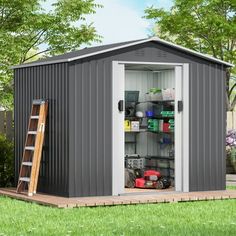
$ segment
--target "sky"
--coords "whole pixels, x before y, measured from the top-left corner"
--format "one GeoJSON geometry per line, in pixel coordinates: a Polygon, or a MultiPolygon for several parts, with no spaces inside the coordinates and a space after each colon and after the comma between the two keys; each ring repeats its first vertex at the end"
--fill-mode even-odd
{"type": "Polygon", "coordinates": [[[149,20],[143,18],[144,14],[144,9],[150,6],[162,7],[168,9],[172,6],[172,0],[95,0],[104,6],[102,9],[98,9],[95,15],[87,17],[88,21],[94,22],[94,26],[100,35],[103,36],[103,40],[102,40],[104,44],[124,41],[145,38],[151,34],[150,30],[152,27],[152,22],[149,20]]]}
{"type": "MultiPolygon", "coordinates": [[[[95,15],[90,15],[86,17],[88,23],[94,22],[93,26],[94,25],[97,31],[97,33],[103,37],[102,44],[106,44],[125,41],[145,38],[151,35],[150,29],[151,29],[153,23],[149,20],[143,18],[144,14],[144,10],[149,6],[154,6],[160,8],[160,7],[168,9],[172,6],[172,0],[96,0],[96,3],[102,4],[104,8],[97,9],[95,15]]],[[[45,4],[45,8],[49,9],[50,4],[56,0],[48,0],[45,4]]],[[[93,43],[92,46],[94,46],[102,43],[93,43]]]]}

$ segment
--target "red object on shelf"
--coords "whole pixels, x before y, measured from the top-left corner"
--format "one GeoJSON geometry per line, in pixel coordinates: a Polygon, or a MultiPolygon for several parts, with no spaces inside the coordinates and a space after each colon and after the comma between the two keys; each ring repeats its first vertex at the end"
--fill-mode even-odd
{"type": "Polygon", "coordinates": [[[135,181],[135,187],[138,188],[156,188],[157,186],[157,181],[161,176],[160,172],[153,170],[148,170],[144,172],[144,177],[142,178],[137,178],[135,181]]]}
{"type": "Polygon", "coordinates": [[[163,132],[170,132],[170,129],[169,128],[170,124],[168,123],[163,123],[163,132]]]}

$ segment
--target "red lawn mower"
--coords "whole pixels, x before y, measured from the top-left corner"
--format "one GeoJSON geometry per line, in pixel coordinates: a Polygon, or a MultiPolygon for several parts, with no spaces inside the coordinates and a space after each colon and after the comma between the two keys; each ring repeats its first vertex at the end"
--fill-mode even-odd
{"type": "Polygon", "coordinates": [[[142,170],[140,169],[130,169],[126,168],[125,171],[125,187],[132,188],[137,187],[135,188],[140,188],[159,189],[165,189],[170,187],[170,181],[166,178],[161,176],[161,173],[157,171],[153,170],[147,170],[142,173],[142,170]]]}

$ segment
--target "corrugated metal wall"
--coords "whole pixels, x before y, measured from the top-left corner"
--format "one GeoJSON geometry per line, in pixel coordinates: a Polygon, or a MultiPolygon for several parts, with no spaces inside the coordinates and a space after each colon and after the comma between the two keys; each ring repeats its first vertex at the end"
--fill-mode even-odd
{"type": "Polygon", "coordinates": [[[112,61],[133,61],[156,62],[190,63],[190,69],[190,168],[190,191],[195,191],[217,189],[225,189],[225,155],[224,151],[225,141],[225,123],[224,76],[224,68],[215,64],[165,46],[154,43],[148,43],[146,44],[137,46],[84,59],[81,61],[77,61],[70,65],[70,133],[70,178],[69,182],[70,186],[70,196],[110,195],[112,191],[111,181],[112,175],[111,164],[112,156],[111,144],[112,136],[112,105],[111,100],[112,96],[111,92],[112,61]]]}
{"type": "Polygon", "coordinates": [[[112,121],[111,112],[111,67],[102,61],[94,61],[78,64],[70,65],[70,120],[69,124],[70,136],[70,182],[70,196],[108,195],[111,195],[111,145],[111,125],[112,121]]]}
{"type": "Polygon", "coordinates": [[[68,141],[68,73],[68,64],[53,64],[55,65],[40,66],[15,70],[15,77],[14,81],[15,91],[15,160],[15,175],[17,181],[25,141],[31,107],[33,99],[49,99],[49,106],[45,140],[45,144],[43,151],[39,182],[39,191],[66,196],[68,195],[68,141]]]}
{"type": "Polygon", "coordinates": [[[125,61],[166,62],[189,63],[190,67],[190,168],[190,191],[218,189],[225,189],[225,100],[224,96],[225,88],[225,68],[216,64],[209,62],[160,44],[150,42],[145,44],[119,50],[73,62],[68,65],[60,64],[24,68],[15,70],[15,115],[16,175],[18,172],[19,164],[22,154],[29,115],[32,98],[50,98],[48,130],[46,137],[46,147],[43,160],[45,166],[42,170],[46,177],[40,177],[40,190],[66,196],[110,195],[112,191],[112,100],[112,60],[125,61]]]}
{"type": "Polygon", "coordinates": [[[225,143],[226,121],[225,90],[225,74],[223,66],[215,65],[208,65],[197,63],[191,63],[190,70],[190,130],[190,191],[225,189],[225,176],[226,172],[225,153],[225,143]]]}

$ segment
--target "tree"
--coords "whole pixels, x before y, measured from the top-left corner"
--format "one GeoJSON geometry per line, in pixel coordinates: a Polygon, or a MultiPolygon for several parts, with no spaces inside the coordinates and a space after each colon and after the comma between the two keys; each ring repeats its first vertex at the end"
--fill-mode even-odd
{"type": "MultiPolygon", "coordinates": [[[[236,0],[174,0],[174,5],[169,11],[167,10],[150,7],[145,10],[146,18],[155,20],[155,26],[153,33],[164,39],[168,40],[194,50],[211,55],[217,58],[231,63],[236,64],[236,0]]],[[[226,79],[227,105],[228,110],[233,110],[236,104],[236,95],[234,91],[236,87],[236,80],[231,79],[236,72],[235,68],[228,70],[226,79]]]]}
{"type": "Polygon", "coordinates": [[[100,36],[98,36],[95,29],[92,24],[86,24],[86,15],[95,13],[96,8],[101,7],[101,5],[94,3],[94,0],[56,0],[52,5],[52,10],[43,9],[41,4],[43,0],[5,0],[0,2],[0,88],[0,104],[7,108],[12,107],[12,86],[12,70],[9,69],[10,66],[27,62],[43,57],[51,55],[55,55],[78,49],[83,44],[89,44],[94,41],[100,41],[100,36]]]}

